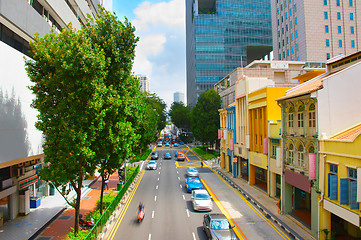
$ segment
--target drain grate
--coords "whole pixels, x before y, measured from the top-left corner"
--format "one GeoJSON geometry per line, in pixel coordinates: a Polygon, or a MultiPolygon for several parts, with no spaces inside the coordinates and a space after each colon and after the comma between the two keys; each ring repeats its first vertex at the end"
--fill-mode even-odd
{"type": "Polygon", "coordinates": [[[57,219],[62,220],[68,220],[72,218],[72,216],[71,216],[63,215],[65,216],[61,216],[57,219]]]}
{"type": "Polygon", "coordinates": [[[37,238],[35,239],[37,240],[50,240],[54,237],[49,237],[41,236],[37,238]]]}

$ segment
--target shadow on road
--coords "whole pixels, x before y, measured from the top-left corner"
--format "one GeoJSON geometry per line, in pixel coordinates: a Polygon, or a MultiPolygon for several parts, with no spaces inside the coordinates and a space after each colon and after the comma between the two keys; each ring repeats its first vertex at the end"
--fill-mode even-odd
{"type": "Polygon", "coordinates": [[[199,226],[201,227],[197,227],[197,234],[200,240],[204,240],[208,239],[207,236],[203,230],[203,226],[199,226]]]}

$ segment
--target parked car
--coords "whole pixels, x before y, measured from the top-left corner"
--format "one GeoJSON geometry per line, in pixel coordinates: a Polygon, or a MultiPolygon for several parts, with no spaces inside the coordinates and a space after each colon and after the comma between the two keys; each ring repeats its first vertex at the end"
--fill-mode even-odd
{"type": "Polygon", "coordinates": [[[192,192],[192,196],[191,196],[193,208],[196,211],[212,211],[212,206],[213,206],[212,202],[211,197],[205,189],[201,189],[199,190],[193,190],[192,192]]]}
{"type": "Polygon", "coordinates": [[[199,178],[199,177],[188,177],[185,183],[186,183],[186,186],[187,192],[191,193],[194,190],[200,189],[204,188],[202,186],[202,184],[199,178]]]}
{"type": "Polygon", "coordinates": [[[179,145],[176,141],[173,145],[174,147],[178,147],[179,145]]]}
{"type": "Polygon", "coordinates": [[[151,157],[152,160],[157,160],[159,156],[158,157],[158,152],[152,152],[151,157]]]}
{"type": "Polygon", "coordinates": [[[170,152],[169,154],[168,152],[164,154],[164,159],[171,159],[172,158],[170,152]]]}
{"type": "Polygon", "coordinates": [[[165,147],[169,147],[170,145],[169,141],[168,143],[167,141],[165,144],[165,147]]]}
{"type": "Polygon", "coordinates": [[[157,162],[153,160],[152,160],[148,162],[147,167],[148,170],[156,170],[157,168],[157,162]]]}
{"type": "Polygon", "coordinates": [[[237,240],[234,230],[233,231],[234,226],[232,227],[227,219],[224,214],[216,213],[212,213],[208,214],[204,215],[203,225],[203,229],[209,239],[218,239],[233,240],[237,240]]]}
{"type": "Polygon", "coordinates": [[[177,154],[177,160],[180,161],[185,161],[185,156],[183,152],[179,151],[177,154]]]}
{"type": "Polygon", "coordinates": [[[157,143],[157,147],[162,147],[163,143],[162,145],[162,141],[161,141],[157,143]]]}
{"type": "Polygon", "coordinates": [[[199,176],[199,172],[198,172],[197,168],[193,167],[189,167],[187,171],[187,176],[190,177],[195,177],[199,176]]]}
{"type": "Polygon", "coordinates": [[[181,145],[184,145],[184,142],[183,141],[179,141],[180,146],[181,145]]]}

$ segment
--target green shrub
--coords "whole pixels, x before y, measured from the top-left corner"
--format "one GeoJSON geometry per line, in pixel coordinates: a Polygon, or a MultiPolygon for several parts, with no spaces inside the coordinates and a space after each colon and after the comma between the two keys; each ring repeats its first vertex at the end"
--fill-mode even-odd
{"type": "MultiPolygon", "coordinates": [[[[77,236],[75,236],[74,232],[74,228],[71,228],[71,230],[63,240],[81,240],[85,239],[85,238],[89,232],[90,231],[84,230],[80,230],[80,228],[77,236]]],[[[95,235],[93,234],[92,233],[92,238],[95,239],[95,235]]]]}
{"type": "Polygon", "coordinates": [[[131,163],[137,162],[139,161],[146,160],[151,152],[152,152],[152,149],[148,149],[145,151],[140,155],[136,155],[135,157],[131,159],[131,163]]]}
{"type": "Polygon", "coordinates": [[[218,157],[220,154],[221,153],[211,150],[205,148],[207,147],[200,147],[202,146],[198,147],[192,148],[192,150],[202,157],[205,160],[207,160],[218,157]]]}
{"type": "MultiPolygon", "coordinates": [[[[103,209],[106,209],[110,204],[113,200],[115,198],[116,194],[115,192],[110,192],[109,194],[103,195],[103,209]]],[[[97,209],[100,209],[100,197],[97,201],[97,209]]]]}

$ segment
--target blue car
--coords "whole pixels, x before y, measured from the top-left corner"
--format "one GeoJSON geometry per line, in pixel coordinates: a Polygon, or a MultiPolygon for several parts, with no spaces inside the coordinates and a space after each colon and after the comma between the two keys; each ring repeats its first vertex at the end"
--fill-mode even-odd
{"type": "Polygon", "coordinates": [[[184,145],[184,142],[182,141],[179,142],[180,145],[184,145]]]}
{"type": "Polygon", "coordinates": [[[199,189],[203,189],[202,184],[202,183],[199,178],[200,177],[188,177],[185,183],[186,183],[187,192],[191,193],[193,189],[194,190],[199,189]]]}
{"type": "Polygon", "coordinates": [[[174,147],[178,147],[180,145],[178,143],[174,143],[173,145],[174,147]]]}
{"type": "Polygon", "coordinates": [[[166,152],[168,153],[165,153],[164,158],[165,159],[171,159],[172,158],[170,153],[166,152]]]}
{"type": "Polygon", "coordinates": [[[165,144],[166,147],[169,147],[170,145],[169,141],[168,143],[167,141],[165,144]]]}

